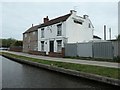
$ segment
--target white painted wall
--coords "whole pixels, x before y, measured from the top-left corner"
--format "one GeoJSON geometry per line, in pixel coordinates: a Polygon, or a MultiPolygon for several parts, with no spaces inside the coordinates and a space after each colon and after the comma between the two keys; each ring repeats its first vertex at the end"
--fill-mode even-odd
{"type": "Polygon", "coordinates": [[[89,18],[85,19],[84,19],[81,17],[76,16],[76,12],[73,12],[72,14],[66,21],[62,22],[52,25],[44,27],[44,33],[45,37],[43,38],[41,38],[41,28],[38,29],[38,51],[41,51],[41,41],[44,41],[45,42],[44,49],[47,53],[48,55],[49,49],[49,41],[53,40],[54,42],[54,52],[57,52],[57,42],[55,41],[59,40],[62,40],[62,47],[64,47],[64,43],[71,43],[82,42],[86,42],[92,40],[93,40],[93,30],[92,23],[91,26],[92,28],[88,28],[88,24],[92,22],[90,22],[89,18]],[[62,24],[62,36],[57,36],[57,26],[58,24],[62,24]],[[74,18],[79,19],[84,21],[82,25],[74,23],[73,17],[74,18]]]}
{"type": "MultiPolygon", "coordinates": [[[[89,41],[93,39],[93,28],[88,28],[88,24],[91,23],[89,19],[90,18],[84,19],[81,17],[76,16],[76,14],[72,14],[68,19],[66,22],[66,36],[68,39],[68,43],[69,43],[84,42],[89,41]],[[84,21],[82,25],[74,23],[73,17],[74,18],[79,19],[84,21]]],[[[92,24],[91,25],[92,27],[92,24]]]]}
{"type": "Polygon", "coordinates": [[[54,41],[54,52],[57,52],[57,40],[62,40],[62,47],[64,47],[64,46],[63,42],[65,37],[66,31],[66,23],[65,22],[61,22],[50,26],[43,27],[44,29],[44,38],[41,38],[41,29],[43,28],[39,28],[38,31],[38,48],[39,46],[38,51],[41,51],[41,41],[44,41],[45,42],[44,47],[44,49],[48,55],[49,49],[49,41],[54,41]],[[58,24],[62,24],[62,36],[57,36],[57,26],[58,24]]]}

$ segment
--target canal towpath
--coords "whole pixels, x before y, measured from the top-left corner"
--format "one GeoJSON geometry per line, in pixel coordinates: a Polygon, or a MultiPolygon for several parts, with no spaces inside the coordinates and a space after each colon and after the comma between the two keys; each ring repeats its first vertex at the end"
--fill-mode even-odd
{"type": "Polygon", "coordinates": [[[33,58],[47,60],[51,61],[64,62],[70,63],[81,64],[89,65],[100,66],[105,67],[116,68],[120,68],[119,65],[119,63],[110,62],[100,61],[93,61],[85,60],[75,59],[63,58],[51,57],[47,56],[33,55],[27,53],[19,52],[8,51],[4,51],[2,52],[7,52],[13,54],[24,56],[33,58]]]}

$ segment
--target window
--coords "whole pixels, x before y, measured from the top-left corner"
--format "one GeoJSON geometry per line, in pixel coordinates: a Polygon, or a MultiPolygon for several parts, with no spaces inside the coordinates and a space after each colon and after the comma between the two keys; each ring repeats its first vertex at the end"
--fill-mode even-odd
{"type": "Polygon", "coordinates": [[[24,34],[26,39],[27,35],[27,34],[24,34]]]}
{"type": "Polygon", "coordinates": [[[30,48],[30,44],[28,44],[28,48],[30,48]]]}
{"type": "Polygon", "coordinates": [[[28,42],[30,42],[30,35],[28,38],[28,42]]]}
{"type": "Polygon", "coordinates": [[[44,38],[44,28],[42,28],[41,31],[41,38],[44,38]]]}
{"type": "Polygon", "coordinates": [[[88,27],[91,28],[91,25],[90,22],[88,27]]]}
{"type": "Polygon", "coordinates": [[[60,25],[57,25],[57,36],[61,36],[62,34],[62,24],[58,24],[60,25]]]}
{"type": "Polygon", "coordinates": [[[61,52],[62,46],[62,40],[57,40],[57,52],[61,52]]]}
{"type": "Polygon", "coordinates": [[[34,36],[36,32],[34,30],[33,34],[34,36]]]}
{"type": "Polygon", "coordinates": [[[44,41],[41,41],[41,51],[44,51],[44,41]]]}
{"type": "Polygon", "coordinates": [[[81,24],[82,26],[82,22],[75,20],[74,19],[74,23],[81,24]]]}
{"type": "Polygon", "coordinates": [[[37,45],[35,43],[34,47],[34,51],[37,51],[37,45]]]}

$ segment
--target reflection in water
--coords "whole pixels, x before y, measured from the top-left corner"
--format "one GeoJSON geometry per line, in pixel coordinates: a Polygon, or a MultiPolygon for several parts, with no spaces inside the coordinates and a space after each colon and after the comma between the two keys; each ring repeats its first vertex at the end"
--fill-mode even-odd
{"type": "Polygon", "coordinates": [[[88,80],[81,78],[74,77],[69,75],[58,73],[51,71],[43,69],[33,67],[23,64],[18,63],[7,59],[3,57],[2,58],[2,68],[3,72],[2,76],[3,80],[2,79],[3,84],[3,88],[46,88],[44,87],[49,88],[89,88],[98,87],[96,88],[105,87],[112,87],[112,86],[100,83],[93,81],[88,80]]]}

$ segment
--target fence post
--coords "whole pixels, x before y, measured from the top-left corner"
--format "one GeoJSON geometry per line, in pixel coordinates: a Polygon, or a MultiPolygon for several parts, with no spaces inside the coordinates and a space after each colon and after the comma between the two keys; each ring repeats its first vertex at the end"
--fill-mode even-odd
{"type": "Polygon", "coordinates": [[[92,58],[94,58],[94,42],[92,40],[92,58]]]}
{"type": "Polygon", "coordinates": [[[76,56],[80,56],[78,54],[78,41],[76,44],[76,56]]]}
{"type": "Polygon", "coordinates": [[[112,58],[113,56],[112,60],[113,59],[115,54],[114,51],[115,50],[113,44],[112,45],[112,58]]]}

